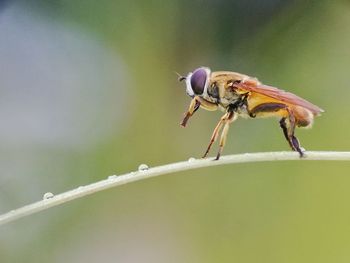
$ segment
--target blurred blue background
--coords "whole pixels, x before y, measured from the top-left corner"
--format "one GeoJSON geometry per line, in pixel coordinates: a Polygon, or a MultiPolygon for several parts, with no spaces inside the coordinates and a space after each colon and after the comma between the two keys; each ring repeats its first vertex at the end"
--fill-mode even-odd
{"type": "MultiPolygon", "coordinates": [[[[303,146],[310,150],[350,150],[349,131],[350,3],[346,1],[283,1],[279,0],[195,1],[129,1],[7,0],[0,3],[0,213],[5,212],[41,199],[45,192],[58,193],[105,178],[112,174],[120,174],[135,170],[141,162],[153,166],[202,156],[221,113],[200,110],[184,130],[178,125],[189,103],[183,83],[178,83],[175,71],[184,74],[199,66],[207,66],[214,70],[231,70],[257,77],[261,81],[296,93],[326,110],[310,130],[296,130],[303,146]]],[[[233,165],[203,169],[155,178],[105,191],[0,227],[0,262],[350,262],[350,165],[343,162],[284,162],[233,165]]],[[[289,150],[276,119],[254,120],[239,120],[232,125],[224,154],[248,152],[289,150]]]]}

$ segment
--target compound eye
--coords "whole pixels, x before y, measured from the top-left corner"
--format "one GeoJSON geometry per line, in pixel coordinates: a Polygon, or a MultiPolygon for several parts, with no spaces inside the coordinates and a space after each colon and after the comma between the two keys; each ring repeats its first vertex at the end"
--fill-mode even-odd
{"type": "Polygon", "coordinates": [[[197,95],[199,95],[203,94],[206,82],[207,77],[207,73],[205,69],[201,68],[199,68],[194,71],[191,77],[191,79],[190,81],[193,92],[197,95]]]}

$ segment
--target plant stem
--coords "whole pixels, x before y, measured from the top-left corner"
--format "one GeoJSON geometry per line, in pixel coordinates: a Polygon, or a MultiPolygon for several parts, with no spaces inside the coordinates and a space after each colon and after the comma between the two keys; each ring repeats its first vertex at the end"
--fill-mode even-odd
{"type": "Polygon", "coordinates": [[[4,214],[0,215],[0,226],[18,219],[76,199],[107,189],[121,185],[149,178],[161,175],[194,169],[227,164],[254,162],[276,161],[299,160],[297,161],[317,160],[340,161],[350,161],[350,152],[315,151],[306,153],[304,158],[300,158],[298,153],[294,152],[273,152],[251,153],[223,156],[217,161],[213,161],[213,158],[199,159],[194,159],[192,158],[187,161],[179,162],[151,168],[144,167],[143,169],[117,176],[111,176],[106,179],[59,194],[55,195],[48,193],[44,194],[44,199],[9,212],[4,214]]]}

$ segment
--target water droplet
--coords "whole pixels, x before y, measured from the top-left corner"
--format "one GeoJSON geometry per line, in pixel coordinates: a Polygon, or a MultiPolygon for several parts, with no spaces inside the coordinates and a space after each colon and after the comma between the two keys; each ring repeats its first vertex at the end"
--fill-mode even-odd
{"type": "Polygon", "coordinates": [[[149,169],[148,165],[144,164],[140,164],[138,168],[139,171],[145,171],[149,169]]]}
{"type": "Polygon", "coordinates": [[[114,179],[118,176],[116,175],[112,175],[108,176],[109,181],[110,179],[114,179]]]}
{"type": "Polygon", "coordinates": [[[54,194],[50,192],[48,192],[44,194],[43,197],[44,200],[53,198],[54,196],[54,194]]]}
{"type": "Polygon", "coordinates": [[[196,159],[192,157],[188,159],[188,162],[192,162],[196,160],[196,159]]]}

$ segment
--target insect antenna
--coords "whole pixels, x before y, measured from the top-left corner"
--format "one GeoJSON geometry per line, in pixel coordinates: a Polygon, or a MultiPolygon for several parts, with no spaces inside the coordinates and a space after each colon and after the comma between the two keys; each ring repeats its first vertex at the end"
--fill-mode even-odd
{"type": "Polygon", "coordinates": [[[178,81],[180,81],[180,82],[187,79],[185,78],[187,77],[180,75],[182,74],[177,73],[179,72],[174,71],[174,72],[178,77],[178,81]]]}

